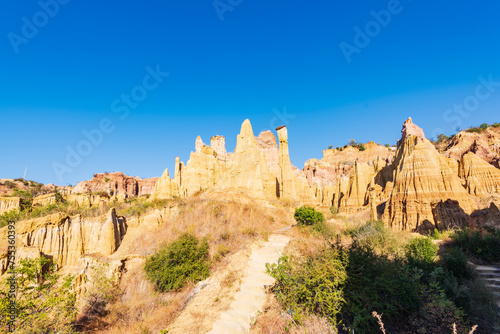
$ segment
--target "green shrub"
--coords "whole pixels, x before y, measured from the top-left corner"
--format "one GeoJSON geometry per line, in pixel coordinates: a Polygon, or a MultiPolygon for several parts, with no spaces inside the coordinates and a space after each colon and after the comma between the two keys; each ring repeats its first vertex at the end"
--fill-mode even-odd
{"type": "Polygon", "coordinates": [[[299,225],[311,225],[315,224],[319,222],[324,222],[325,220],[324,215],[320,212],[316,211],[313,207],[303,206],[295,210],[295,212],[294,217],[298,224],[299,225]]]}
{"type": "Polygon", "coordinates": [[[384,227],[383,221],[367,221],[366,223],[356,227],[344,230],[344,234],[356,240],[357,243],[371,248],[382,253],[398,253],[402,247],[402,242],[398,240],[398,238],[393,231],[384,227]]]}
{"type": "Polygon", "coordinates": [[[465,280],[472,279],[474,275],[474,271],[473,270],[468,263],[467,258],[463,251],[457,247],[452,247],[445,252],[441,257],[440,261],[443,268],[451,273],[455,277],[459,280],[465,280]]]}
{"type": "Polygon", "coordinates": [[[209,276],[209,246],[206,240],[200,241],[195,236],[186,233],[182,235],[175,241],[169,244],[165,244],[154,254],[147,259],[145,265],[145,269],[148,279],[155,283],[159,290],[165,292],[182,288],[188,281],[195,282],[205,279],[209,276]]]}
{"type": "Polygon", "coordinates": [[[410,240],[406,247],[406,257],[410,266],[416,267],[425,271],[423,272],[429,273],[433,270],[434,266],[434,261],[437,255],[437,252],[439,248],[432,240],[426,237],[418,237],[410,240]]]}
{"type": "Polygon", "coordinates": [[[473,232],[467,229],[455,232],[451,237],[453,245],[455,245],[463,250],[468,256],[473,257],[485,263],[494,263],[500,261],[500,231],[487,230],[484,235],[477,231],[473,232]]]}
{"type": "Polygon", "coordinates": [[[345,268],[345,259],[340,251],[335,249],[324,249],[314,256],[310,256],[302,262],[297,262],[286,256],[279,259],[278,264],[266,264],[267,272],[278,281],[273,288],[273,291],[288,313],[291,314],[296,321],[300,321],[303,316],[312,313],[328,318],[332,324],[337,325],[337,316],[341,310],[344,300],[342,290],[342,286],[347,278],[345,268]]]}
{"type": "Polygon", "coordinates": [[[335,215],[336,214],[338,213],[338,208],[337,208],[334,206],[330,206],[330,208],[329,208],[331,213],[335,215]]]}
{"type": "Polygon", "coordinates": [[[398,324],[404,323],[410,314],[419,308],[420,302],[419,296],[421,271],[405,265],[404,259],[400,258],[389,259],[386,255],[378,255],[370,248],[354,242],[348,252],[347,279],[343,290],[344,292],[345,303],[341,313],[342,318],[351,331],[357,333],[379,333],[377,323],[370,312],[374,311],[383,314],[388,326],[394,327],[398,324]]]}
{"type": "Polygon", "coordinates": [[[13,221],[16,222],[20,219],[21,215],[21,213],[17,210],[10,210],[12,211],[4,212],[4,213],[0,215],[0,227],[3,227],[9,224],[9,222],[13,221]]]}

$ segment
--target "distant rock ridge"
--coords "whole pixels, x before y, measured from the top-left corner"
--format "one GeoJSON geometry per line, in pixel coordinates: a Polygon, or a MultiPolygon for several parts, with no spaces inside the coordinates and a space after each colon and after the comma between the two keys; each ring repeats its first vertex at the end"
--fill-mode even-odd
{"type": "Polygon", "coordinates": [[[134,177],[128,176],[120,172],[116,172],[112,173],[101,173],[95,174],[91,180],[80,182],[69,191],[72,193],[86,193],[91,192],[95,193],[100,192],[104,192],[110,195],[127,196],[125,197],[139,196],[147,194],[151,194],[158,179],[159,178],[150,178],[142,179],[139,177],[134,177]]]}

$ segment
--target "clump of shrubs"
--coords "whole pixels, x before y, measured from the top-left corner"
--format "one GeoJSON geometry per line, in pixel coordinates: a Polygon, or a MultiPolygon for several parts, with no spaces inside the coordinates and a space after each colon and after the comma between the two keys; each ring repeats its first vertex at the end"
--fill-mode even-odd
{"type": "Polygon", "coordinates": [[[321,222],[325,222],[325,220],[324,215],[320,212],[316,211],[314,208],[307,206],[303,206],[295,210],[295,212],[294,217],[298,224],[299,225],[313,225],[321,222]]]}
{"type": "Polygon", "coordinates": [[[467,229],[460,231],[456,231],[451,237],[453,245],[459,248],[467,255],[478,261],[475,262],[490,263],[496,263],[500,262],[500,230],[487,229],[482,233],[479,231],[471,231],[467,229]]]}
{"type": "Polygon", "coordinates": [[[297,226],[308,227],[322,235],[328,238],[332,237],[332,233],[331,229],[327,226],[325,218],[323,213],[316,211],[313,207],[303,206],[295,210],[294,218],[297,222],[297,226]]]}
{"type": "MultiPolygon", "coordinates": [[[[282,257],[276,265],[268,266],[268,271],[276,280],[273,291],[286,312],[299,324],[305,316],[312,315],[328,319],[331,325],[337,327],[338,333],[381,333],[377,321],[372,315],[373,310],[382,314],[388,333],[452,333],[453,323],[460,334],[473,324],[478,324],[486,333],[492,332],[494,324],[498,321],[494,299],[477,277],[468,263],[468,255],[457,246],[448,247],[438,258],[438,246],[432,239],[425,237],[413,238],[398,247],[398,251],[391,251],[393,244],[390,231],[379,222],[369,222],[344,232],[354,240],[350,245],[330,244],[301,260],[291,257],[282,257]]],[[[307,212],[314,217],[311,210],[304,209],[298,212],[307,212]]]]}
{"type": "Polygon", "coordinates": [[[201,240],[190,234],[187,233],[182,235],[176,240],[169,244],[165,244],[154,254],[147,259],[145,265],[146,277],[155,284],[158,290],[165,292],[172,290],[177,290],[183,287],[189,282],[196,282],[204,279],[209,276],[209,267],[210,263],[209,254],[209,246],[207,240],[201,240]]]}

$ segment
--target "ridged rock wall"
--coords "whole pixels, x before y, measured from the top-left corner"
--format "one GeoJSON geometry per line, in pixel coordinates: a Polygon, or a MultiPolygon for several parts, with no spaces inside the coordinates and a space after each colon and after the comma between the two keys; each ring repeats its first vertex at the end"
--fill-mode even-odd
{"type": "Polygon", "coordinates": [[[457,202],[459,206],[466,214],[470,214],[472,210],[472,202],[459,177],[450,167],[448,159],[440,155],[435,148],[429,141],[422,137],[422,133],[416,129],[410,118],[405,124],[402,131],[403,136],[400,141],[393,166],[394,172],[394,185],[384,213],[384,220],[393,228],[399,230],[419,230],[421,226],[434,227],[446,226],[452,224],[445,221],[436,222],[433,212],[432,204],[436,201],[452,199],[457,202]],[[408,126],[412,130],[407,130],[408,126]]]}
{"type": "Polygon", "coordinates": [[[17,197],[0,197],[0,214],[11,211],[12,210],[20,210],[22,206],[22,202],[21,198],[17,197]]]}
{"type": "MultiPolygon", "coordinates": [[[[127,231],[127,224],[124,217],[117,216],[113,208],[107,215],[95,218],[83,218],[79,215],[72,217],[59,213],[39,218],[23,221],[16,224],[16,247],[20,256],[24,253],[32,253],[36,251],[51,259],[59,267],[74,265],[82,255],[92,253],[99,253],[105,256],[113,254],[120,245],[127,231]]],[[[2,254],[0,256],[1,267],[0,271],[1,275],[6,271],[7,245],[7,238],[8,228],[3,228],[0,232],[2,254]]]]}
{"type": "Polygon", "coordinates": [[[472,152],[469,152],[463,156],[459,163],[458,172],[459,176],[465,183],[466,189],[471,195],[478,196],[495,193],[500,193],[500,170],[482,159],[472,152]]]}

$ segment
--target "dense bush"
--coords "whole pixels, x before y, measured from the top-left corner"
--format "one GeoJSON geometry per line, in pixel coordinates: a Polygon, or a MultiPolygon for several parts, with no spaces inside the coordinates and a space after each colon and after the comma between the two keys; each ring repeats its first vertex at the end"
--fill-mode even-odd
{"type": "Polygon", "coordinates": [[[164,292],[182,288],[188,281],[195,282],[205,279],[209,276],[209,246],[206,240],[201,241],[191,234],[183,234],[176,240],[169,244],[165,244],[154,254],[147,259],[145,265],[145,269],[148,279],[155,283],[158,289],[164,292]]]}
{"type": "Polygon", "coordinates": [[[353,228],[345,229],[343,233],[352,238],[359,244],[369,247],[380,253],[386,253],[395,254],[399,253],[403,243],[394,232],[385,228],[382,221],[369,221],[364,224],[353,228]]]}
{"type": "Polygon", "coordinates": [[[342,287],[346,280],[345,261],[341,252],[335,249],[325,249],[314,256],[310,256],[302,262],[297,262],[287,257],[280,258],[278,265],[274,264],[270,265],[266,264],[267,270],[270,275],[277,279],[277,283],[273,289],[278,298],[289,314],[291,314],[295,320],[300,321],[304,315],[313,313],[328,318],[332,324],[337,324],[337,316],[345,302],[343,298],[342,287]]]}
{"type": "Polygon", "coordinates": [[[324,215],[320,212],[316,211],[313,207],[303,206],[295,210],[295,212],[294,217],[298,224],[299,225],[313,225],[320,222],[324,222],[325,220],[324,215]]]}
{"type": "Polygon", "coordinates": [[[418,237],[410,240],[406,246],[406,257],[410,266],[422,269],[426,273],[430,273],[434,268],[434,261],[437,255],[437,252],[439,248],[432,240],[426,237],[418,237]]]}
{"type": "Polygon", "coordinates": [[[478,231],[471,231],[467,229],[465,230],[455,232],[451,237],[453,245],[457,246],[465,252],[465,254],[486,263],[491,263],[500,262],[500,231],[492,231],[494,230],[487,231],[483,234],[478,231]]]}
{"type": "Polygon", "coordinates": [[[388,327],[397,327],[397,323],[404,322],[411,313],[417,309],[420,303],[419,296],[420,287],[419,280],[421,276],[420,272],[406,265],[404,259],[399,258],[391,259],[384,255],[378,255],[368,247],[360,245],[355,242],[348,251],[348,263],[346,270],[348,276],[344,289],[345,304],[341,312],[342,319],[349,327],[351,331],[363,333],[379,333],[376,321],[371,314],[372,310],[384,314],[388,327]]]}

